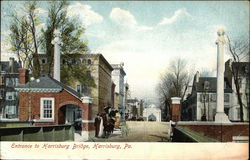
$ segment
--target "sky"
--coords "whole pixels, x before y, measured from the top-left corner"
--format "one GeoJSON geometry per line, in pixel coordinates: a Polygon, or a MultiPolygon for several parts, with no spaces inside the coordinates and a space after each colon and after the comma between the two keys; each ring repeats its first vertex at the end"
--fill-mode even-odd
{"type": "MultiPolygon", "coordinates": [[[[189,68],[193,73],[204,70],[208,71],[215,75],[216,71],[216,47],[217,29],[224,28],[227,35],[233,38],[238,38],[244,36],[249,37],[249,10],[250,4],[246,1],[70,1],[67,11],[69,17],[77,17],[78,21],[86,28],[85,35],[81,38],[88,41],[88,46],[92,53],[102,53],[107,61],[112,64],[124,63],[124,69],[126,73],[125,81],[130,85],[131,97],[141,98],[154,102],[158,99],[156,87],[162,74],[166,72],[170,62],[176,58],[180,57],[186,60],[189,68]]],[[[10,19],[7,15],[14,9],[18,9],[23,2],[13,2],[3,1],[1,7],[1,56],[2,60],[6,59],[13,54],[8,49],[8,24],[10,19]]],[[[46,2],[40,2],[38,11],[41,16],[41,23],[40,27],[43,27],[45,22],[42,20],[47,16],[46,2]]],[[[227,52],[225,56],[225,61],[230,58],[227,52]]]]}

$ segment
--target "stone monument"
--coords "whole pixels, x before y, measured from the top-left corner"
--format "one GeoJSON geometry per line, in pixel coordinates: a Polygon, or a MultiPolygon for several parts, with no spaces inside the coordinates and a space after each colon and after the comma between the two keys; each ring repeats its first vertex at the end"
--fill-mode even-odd
{"type": "Polygon", "coordinates": [[[61,37],[60,31],[56,29],[54,32],[54,41],[53,39],[51,43],[54,44],[54,71],[53,78],[59,81],[60,81],[60,47],[62,44],[61,40],[60,39],[60,35],[61,37]]]}
{"type": "Polygon", "coordinates": [[[224,29],[219,29],[217,33],[218,35],[218,37],[216,41],[217,49],[217,106],[215,118],[215,122],[224,123],[228,123],[230,122],[227,115],[224,112],[224,69],[225,71],[224,64],[224,54],[225,46],[224,46],[226,42],[224,37],[225,33],[224,29]]]}

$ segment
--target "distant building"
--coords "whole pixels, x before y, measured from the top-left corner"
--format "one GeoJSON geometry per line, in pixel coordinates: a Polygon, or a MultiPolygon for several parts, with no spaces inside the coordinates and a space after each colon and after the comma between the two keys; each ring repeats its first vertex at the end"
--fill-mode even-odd
{"type": "Polygon", "coordinates": [[[143,113],[143,118],[144,116],[146,120],[149,121],[156,121],[160,122],[161,120],[161,109],[156,107],[154,104],[149,105],[147,108],[144,108],[143,113]]]}
{"type": "Polygon", "coordinates": [[[19,75],[18,70],[19,64],[12,57],[8,60],[10,61],[1,61],[0,67],[0,120],[5,120],[18,119],[18,102],[19,98],[18,94],[15,90],[14,87],[18,85],[19,83],[18,77],[19,75]]]}
{"type": "Polygon", "coordinates": [[[242,100],[243,106],[243,117],[244,121],[249,121],[249,108],[250,104],[249,99],[249,92],[250,88],[249,81],[249,62],[232,62],[232,60],[230,58],[225,64],[225,76],[228,80],[229,84],[231,87],[233,91],[232,94],[232,111],[233,109],[232,115],[232,119],[235,120],[240,120],[240,106],[238,100],[235,83],[234,80],[232,73],[232,69],[236,71],[237,69],[238,73],[238,79],[240,91],[240,95],[242,100]]]}
{"type": "Polygon", "coordinates": [[[114,70],[112,72],[112,79],[115,85],[116,85],[115,90],[115,98],[114,108],[118,110],[121,115],[122,120],[125,120],[125,103],[124,99],[125,95],[125,87],[124,78],[126,74],[123,68],[124,64],[122,63],[120,64],[112,64],[112,66],[114,70]]]}
{"type": "MultiPolygon", "coordinates": [[[[191,94],[188,95],[186,100],[181,104],[181,118],[182,120],[191,121],[201,121],[203,116],[205,115],[207,121],[214,121],[215,116],[216,112],[216,93],[217,81],[216,77],[200,77],[199,73],[198,71],[194,77],[193,83],[192,90],[191,94]]],[[[227,79],[225,79],[224,88],[224,108],[225,112],[229,117],[230,120],[234,120],[232,106],[232,91],[231,87],[230,87],[227,79]]]]}
{"type": "MultiPolygon", "coordinates": [[[[111,66],[103,56],[102,54],[89,54],[85,53],[87,54],[73,54],[67,55],[66,59],[64,58],[66,55],[62,55],[61,60],[61,64],[69,63],[72,64],[82,63],[86,64],[87,70],[87,72],[94,80],[96,87],[82,86],[76,79],[71,85],[71,87],[84,96],[89,96],[93,98],[92,111],[92,117],[94,117],[97,113],[105,111],[103,109],[108,106],[111,106],[112,102],[112,86],[111,73],[113,70],[112,66],[111,66]]],[[[47,61],[46,55],[40,55],[40,62],[43,66],[44,65],[48,62],[47,61]]]]}
{"type": "Polygon", "coordinates": [[[136,98],[132,99],[127,99],[126,117],[126,119],[137,119],[143,116],[142,111],[143,113],[143,101],[140,101],[136,98]]]}

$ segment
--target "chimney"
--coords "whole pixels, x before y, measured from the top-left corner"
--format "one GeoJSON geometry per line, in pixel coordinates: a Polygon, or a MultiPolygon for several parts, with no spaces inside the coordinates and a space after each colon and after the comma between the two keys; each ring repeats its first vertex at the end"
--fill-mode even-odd
{"type": "Polygon", "coordinates": [[[10,73],[14,73],[14,59],[15,58],[11,57],[9,59],[9,71],[10,73]]]}
{"type": "Polygon", "coordinates": [[[18,69],[19,73],[19,84],[26,84],[28,82],[29,74],[29,70],[25,68],[20,68],[18,69]]]}
{"type": "Polygon", "coordinates": [[[199,78],[200,76],[199,71],[197,71],[195,76],[195,80],[197,84],[199,82],[199,78]]]}

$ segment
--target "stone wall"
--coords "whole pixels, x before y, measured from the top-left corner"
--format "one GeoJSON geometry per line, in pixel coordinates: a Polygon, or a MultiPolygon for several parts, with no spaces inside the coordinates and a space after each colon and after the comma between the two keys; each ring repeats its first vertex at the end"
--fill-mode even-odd
{"type": "Polygon", "coordinates": [[[205,123],[195,124],[185,124],[177,123],[177,126],[188,128],[199,133],[203,135],[217,140],[221,142],[232,142],[233,140],[233,136],[249,136],[249,124],[247,123],[239,123],[225,124],[211,123],[213,122],[208,123],[204,122],[205,123]]]}

